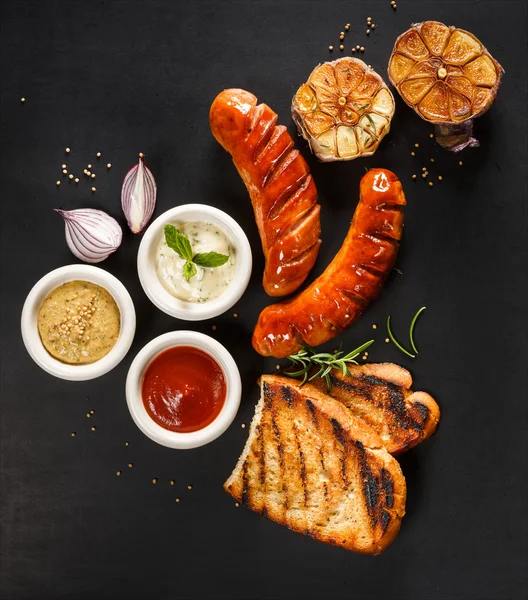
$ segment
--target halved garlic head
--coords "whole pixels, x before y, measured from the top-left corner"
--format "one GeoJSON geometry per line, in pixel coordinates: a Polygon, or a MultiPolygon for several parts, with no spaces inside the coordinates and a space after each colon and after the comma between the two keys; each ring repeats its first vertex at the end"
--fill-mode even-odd
{"type": "Polygon", "coordinates": [[[413,108],[422,118],[436,124],[458,124],[481,115],[488,110],[496,96],[503,71],[502,67],[489,53],[479,40],[469,32],[435,21],[429,21],[419,24],[415,24],[397,39],[389,61],[388,72],[389,78],[407,104],[413,108]]]}
{"type": "Polygon", "coordinates": [[[380,142],[390,129],[390,124],[395,108],[394,98],[382,78],[362,61],[351,57],[345,57],[334,61],[321,64],[314,69],[306,83],[301,85],[292,101],[292,114],[300,132],[307,141],[318,159],[322,161],[352,160],[361,156],[370,156],[375,152],[380,142]]]}

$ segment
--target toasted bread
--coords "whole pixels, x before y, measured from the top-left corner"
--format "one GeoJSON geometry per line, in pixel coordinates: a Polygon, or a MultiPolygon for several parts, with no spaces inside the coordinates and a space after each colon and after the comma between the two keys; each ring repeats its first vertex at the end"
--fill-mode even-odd
{"type": "Polygon", "coordinates": [[[349,375],[344,375],[339,369],[329,372],[331,387],[329,391],[325,379],[317,378],[311,382],[316,388],[344,404],[356,417],[360,418],[378,433],[388,451],[392,454],[397,455],[415,446],[435,432],[440,418],[440,410],[438,405],[430,395],[424,392],[414,392],[410,389],[412,378],[409,372],[396,364],[388,363],[349,365],[349,375]]]}
{"type": "Polygon", "coordinates": [[[365,554],[379,554],[395,539],[405,512],[406,484],[398,462],[386,451],[379,436],[339,402],[323,394],[309,384],[301,387],[299,382],[283,376],[263,375],[261,379],[261,399],[257,405],[246,445],[233,472],[224,485],[225,490],[235,498],[257,512],[295,531],[334,545],[365,554]]]}

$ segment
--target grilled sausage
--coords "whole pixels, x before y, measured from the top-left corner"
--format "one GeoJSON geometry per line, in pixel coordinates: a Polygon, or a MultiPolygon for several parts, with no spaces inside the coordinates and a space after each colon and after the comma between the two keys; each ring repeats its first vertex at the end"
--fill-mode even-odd
{"type": "Polygon", "coordinates": [[[253,348],[262,355],[283,358],[297,351],[302,343],[317,346],[330,340],[355,321],[379,293],[386,277],[393,268],[399,247],[403,226],[403,208],[406,202],[401,184],[394,173],[383,169],[371,169],[362,179],[360,185],[360,198],[347,236],[340,250],[323,274],[307,288],[292,299],[268,306],[261,313],[253,335],[253,348]]]}
{"type": "Polygon", "coordinates": [[[216,139],[231,155],[235,165],[250,194],[266,261],[263,282],[264,289],[271,296],[280,296],[292,293],[302,284],[315,262],[320,247],[320,206],[317,202],[317,191],[307,164],[299,152],[293,148],[294,143],[285,126],[276,125],[278,116],[265,104],[257,104],[257,98],[249,92],[239,89],[228,89],[220,93],[213,102],[209,114],[211,131],[216,139]]]}

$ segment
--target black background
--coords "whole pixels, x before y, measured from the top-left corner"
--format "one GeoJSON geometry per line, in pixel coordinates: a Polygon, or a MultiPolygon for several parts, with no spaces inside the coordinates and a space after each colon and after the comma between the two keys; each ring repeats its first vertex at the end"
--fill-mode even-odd
{"type": "Polygon", "coordinates": [[[273,599],[519,599],[527,597],[527,276],[527,209],[526,2],[400,1],[395,12],[388,2],[299,2],[24,1],[2,2],[1,228],[2,242],[1,586],[4,599],[273,599]],[[344,23],[353,23],[344,44],[365,46],[364,60],[384,76],[393,41],[413,21],[436,19],[473,31],[507,70],[496,104],[474,126],[482,146],[456,156],[440,149],[428,135],[433,130],[398,99],[392,130],[373,158],[338,164],[317,164],[301,139],[297,143],[310,164],[320,192],[323,246],[313,275],[320,274],[340,246],[357,201],[358,183],[366,167],[387,166],[401,177],[408,200],[405,234],[397,266],[378,300],[340,340],[349,349],[375,336],[369,359],[396,362],[412,370],[416,389],[428,390],[439,402],[444,413],[438,434],[400,459],[408,484],[407,514],[397,541],[380,557],[362,557],[297,535],[234,504],[221,488],[244,444],[257,396],[256,377],[276,366],[252,351],[249,338],[260,310],[269,302],[260,285],[263,262],[249,198],[229,158],[210,135],[207,109],[223,87],[243,86],[271,106],[294,134],[289,109],[292,95],[317,63],[329,59],[328,44],[337,48],[344,23]],[[133,297],[138,317],[136,337],[130,353],[114,371],[94,381],[75,383],[55,379],[38,368],[25,352],[19,331],[20,311],[30,287],[48,271],[76,261],[65,244],[63,223],[51,208],[102,207],[126,225],[120,210],[120,181],[142,150],[159,186],[157,215],[177,204],[206,202],[227,211],[244,226],[254,251],[254,270],[249,289],[235,308],[214,321],[193,324],[174,320],[157,310],[142,292],[134,265],[140,238],[126,231],[120,251],[100,265],[121,279],[133,297]],[[231,428],[216,442],[192,451],[171,450],[154,444],[135,427],[125,406],[124,383],[129,363],[144,344],[163,332],[190,327],[212,335],[227,346],[240,366],[244,388],[241,410],[231,428]],[[420,356],[413,361],[385,342],[385,317],[391,313],[396,334],[404,339],[411,316],[422,305],[428,306],[415,331],[420,356]],[[95,195],[89,182],[56,184],[63,161],[77,175],[91,162],[97,175],[95,195]],[[426,164],[436,185],[430,189],[418,175],[426,164]],[[367,39],[365,17],[371,16],[377,27],[367,39]]]}

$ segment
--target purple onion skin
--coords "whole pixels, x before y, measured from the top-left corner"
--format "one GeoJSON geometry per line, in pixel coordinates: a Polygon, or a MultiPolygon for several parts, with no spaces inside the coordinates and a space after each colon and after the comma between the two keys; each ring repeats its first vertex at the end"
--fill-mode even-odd
{"type": "Polygon", "coordinates": [[[438,144],[444,148],[455,153],[469,147],[479,147],[480,143],[476,138],[472,137],[473,127],[473,121],[470,119],[458,124],[439,124],[435,125],[435,138],[438,144]]]}
{"type": "Polygon", "coordinates": [[[124,178],[122,187],[121,198],[122,209],[130,229],[133,233],[138,234],[142,233],[149,222],[155,210],[157,193],[157,186],[153,175],[141,156],[139,162],[130,169],[124,178]],[[135,190],[138,174],[141,167],[143,171],[143,202],[141,218],[138,223],[133,223],[131,217],[132,194],[135,190]]]}

